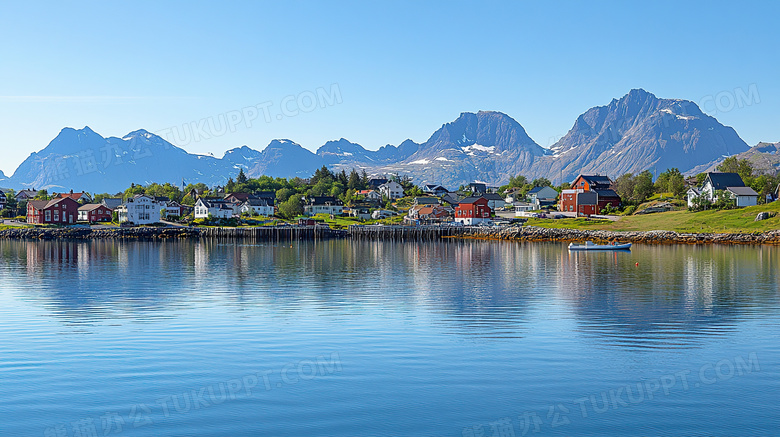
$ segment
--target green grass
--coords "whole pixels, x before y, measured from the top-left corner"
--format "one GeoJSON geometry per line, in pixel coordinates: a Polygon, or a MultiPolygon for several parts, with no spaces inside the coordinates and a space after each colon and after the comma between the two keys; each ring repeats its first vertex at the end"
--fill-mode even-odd
{"type": "Polygon", "coordinates": [[[623,217],[615,222],[611,222],[599,220],[586,221],[582,219],[565,219],[553,220],[533,219],[528,221],[528,225],[561,228],[624,231],[641,231],[662,230],[673,231],[681,233],[758,233],[780,229],[780,202],[774,202],[769,204],[739,209],[718,211],[711,210],[699,212],[675,211],[623,217]],[[753,221],[759,212],[779,213],[774,217],[758,222],[753,221]]]}

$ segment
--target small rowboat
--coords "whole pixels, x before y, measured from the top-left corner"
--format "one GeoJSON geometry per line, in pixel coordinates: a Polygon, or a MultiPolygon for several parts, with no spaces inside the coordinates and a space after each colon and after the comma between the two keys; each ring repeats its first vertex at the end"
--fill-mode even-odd
{"type": "Polygon", "coordinates": [[[580,244],[570,243],[568,247],[569,250],[626,250],[630,249],[632,245],[631,243],[619,244],[615,242],[608,244],[603,245],[595,244],[591,241],[588,241],[584,244],[580,244]]]}

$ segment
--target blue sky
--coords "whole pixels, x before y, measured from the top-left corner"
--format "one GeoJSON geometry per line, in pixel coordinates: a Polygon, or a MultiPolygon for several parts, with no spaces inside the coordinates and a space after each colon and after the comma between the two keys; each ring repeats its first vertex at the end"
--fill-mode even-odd
{"type": "Polygon", "coordinates": [[[592,106],[604,105],[635,88],[643,88],[661,97],[687,99],[699,103],[722,123],[732,126],[750,146],[760,141],[780,141],[780,110],[778,2],[555,2],[366,1],[238,2],[99,2],[2,2],[0,8],[0,169],[9,176],[30,153],[42,149],[64,127],[88,127],[105,136],[121,136],[139,128],[166,133],[191,153],[221,153],[244,144],[261,151],[273,138],[289,138],[313,150],[329,140],[343,137],[373,149],[409,138],[422,143],[439,127],[465,111],[494,110],[505,112],[520,122],[535,141],[546,148],[570,129],[577,116],[592,106]],[[203,120],[206,132],[211,121],[219,134],[195,137],[183,134],[203,120]],[[220,134],[220,123],[230,116],[235,127],[220,134]],[[267,108],[270,120],[251,110],[267,108]],[[309,104],[319,94],[320,105],[309,104]]]}

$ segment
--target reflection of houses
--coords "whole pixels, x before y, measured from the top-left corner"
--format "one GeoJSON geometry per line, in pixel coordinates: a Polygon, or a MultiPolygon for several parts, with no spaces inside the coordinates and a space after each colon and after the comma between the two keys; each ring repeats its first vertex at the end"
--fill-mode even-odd
{"type": "Polygon", "coordinates": [[[548,186],[542,187],[535,187],[526,194],[530,203],[536,207],[533,209],[541,209],[551,207],[557,204],[558,192],[554,189],[548,186]]]}
{"type": "Polygon", "coordinates": [[[318,214],[341,215],[344,213],[344,206],[340,199],[330,196],[312,196],[312,197],[304,199],[304,214],[310,216],[318,214]]]}
{"type": "Polygon", "coordinates": [[[390,181],[378,187],[379,192],[385,197],[392,199],[396,199],[404,197],[404,191],[402,186],[398,183],[394,181],[390,181]]]}
{"type": "Polygon", "coordinates": [[[758,195],[751,187],[746,187],[741,177],[736,173],[709,172],[707,175],[704,182],[700,188],[693,187],[687,191],[688,206],[693,208],[695,199],[702,198],[712,203],[717,200],[717,191],[723,191],[728,196],[735,200],[736,207],[756,206],[758,195]]]}
{"type": "Polygon", "coordinates": [[[610,204],[613,207],[619,207],[621,203],[620,197],[612,188],[612,182],[610,178],[606,176],[594,175],[580,175],[572,184],[571,188],[563,191],[561,194],[561,211],[571,212],[575,212],[579,215],[584,215],[599,214],[603,208],[610,204]]]}
{"type": "Polygon", "coordinates": [[[76,222],[78,215],[79,203],[68,197],[66,198],[55,199],[48,201],[30,200],[27,204],[27,223],[32,224],[72,224],[76,222]]]}
{"type": "Polygon", "coordinates": [[[93,223],[100,222],[111,221],[112,217],[112,210],[102,204],[89,204],[78,207],[78,221],[93,223]]]}
{"type": "Polygon", "coordinates": [[[142,194],[137,194],[127,200],[117,208],[118,219],[120,223],[130,223],[138,225],[159,223],[161,219],[160,210],[164,207],[152,197],[142,194]]]}
{"type": "Polygon", "coordinates": [[[491,214],[491,210],[486,199],[482,197],[469,197],[460,201],[455,210],[455,221],[467,225],[473,225],[490,221],[491,214]]]}

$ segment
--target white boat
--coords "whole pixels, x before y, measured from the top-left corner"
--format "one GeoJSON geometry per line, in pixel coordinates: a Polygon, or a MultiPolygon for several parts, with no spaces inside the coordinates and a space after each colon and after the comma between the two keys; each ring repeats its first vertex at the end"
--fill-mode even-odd
{"type": "Polygon", "coordinates": [[[625,250],[630,249],[632,245],[631,243],[619,244],[615,242],[609,244],[603,245],[596,244],[591,241],[588,241],[584,244],[580,244],[570,243],[568,247],[569,250],[625,250]]]}

